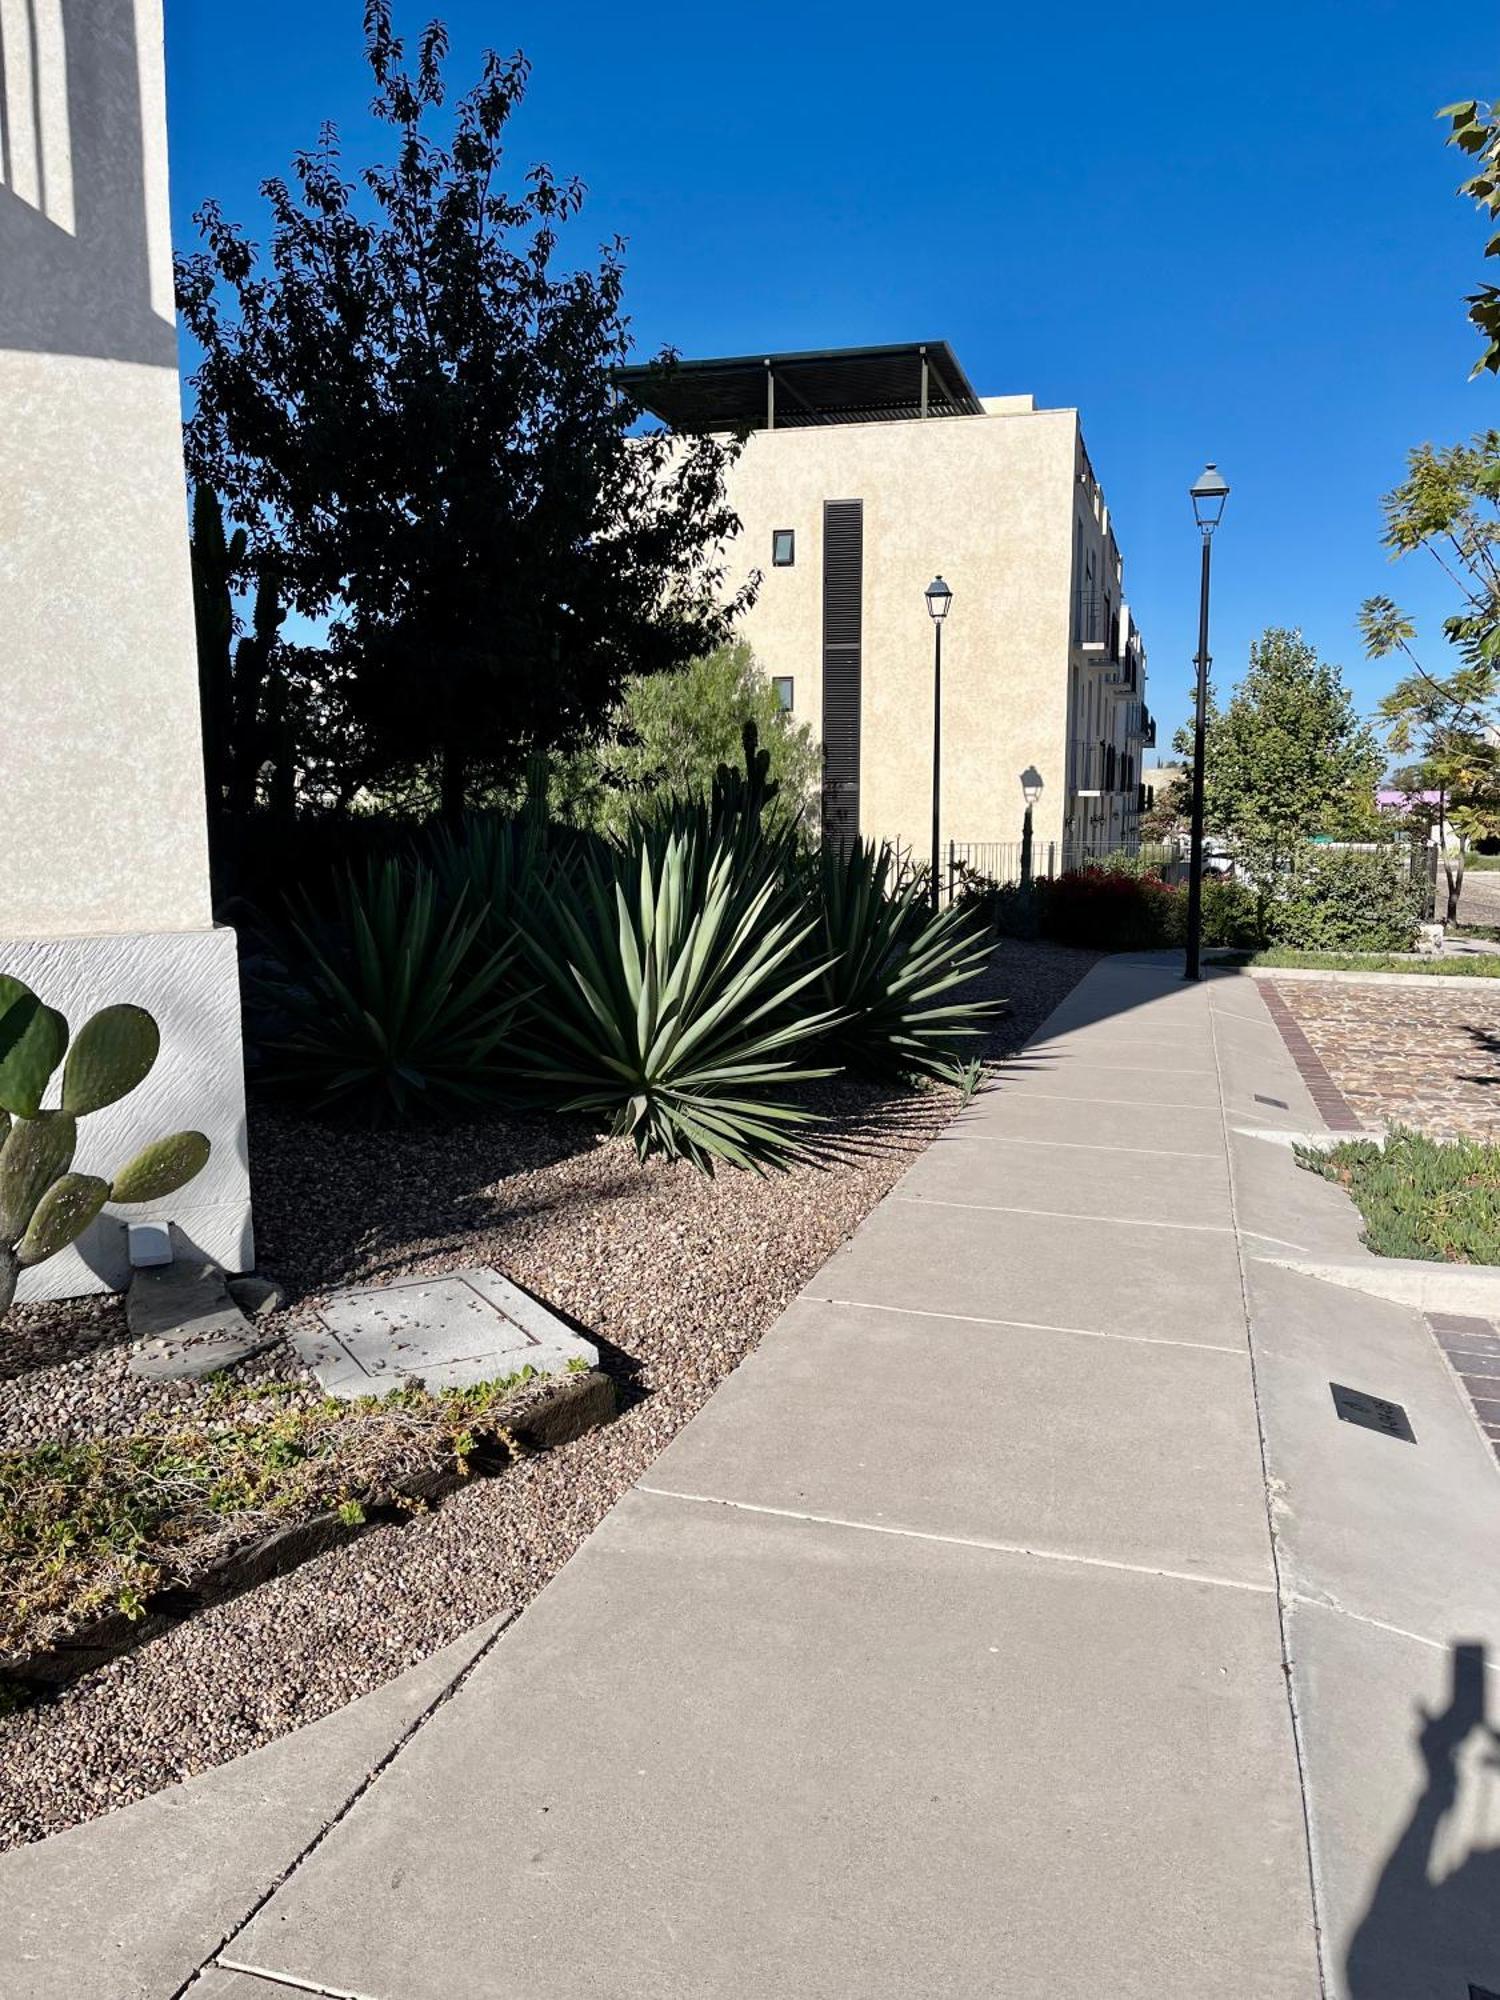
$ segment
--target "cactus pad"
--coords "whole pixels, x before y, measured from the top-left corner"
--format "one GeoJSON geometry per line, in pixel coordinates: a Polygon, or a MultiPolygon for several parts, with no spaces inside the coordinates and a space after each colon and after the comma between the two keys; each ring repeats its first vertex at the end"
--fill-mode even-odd
{"type": "Polygon", "coordinates": [[[45,1006],[20,980],[0,973],[0,1107],[24,1119],[35,1116],[48,1081],[65,1054],[68,1043],[68,1027],[63,1015],[45,1006]]]}
{"type": "Polygon", "coordinates": [[[184,1131],[150,1143],[114,1176],[110,1199],[122,1203],[140,1203],[158,1200],[175,1192],[195,1176],[207,1162],[211,1150],[210,1141],[202,1132],[184,1131]]]}
{"type": "Polygon", "coordinates": [[[38,1202],[29,1224],[16,1249],[17,1262],[24,1267],[44,1261],[74,1241],[101,1211],[111,1192],[109,1183],[95,1176],[69,1172],[54,1181],[38,1202]]]}
{"type": "Polygon", "coordinates": [[[77,1115],[94,1112],[122,1098],[144,1078],[156,1060],[160,1045],[160,1034],[153,1016],[138,1006],[119,1004],[100,1010],[83,1025],[67,1055],[62,1094],[62,1108],[77,1115]]]}
{"type": "Polygon", "coordinates": [[[17,1118],[0,1152],[0,1240],[10,1244],[27,1229],[36,1206],[50,1185],[70,1167],[76,1142],[76,1122],[68,1112],[45,1112],[33,1118],[17,1118]]]}

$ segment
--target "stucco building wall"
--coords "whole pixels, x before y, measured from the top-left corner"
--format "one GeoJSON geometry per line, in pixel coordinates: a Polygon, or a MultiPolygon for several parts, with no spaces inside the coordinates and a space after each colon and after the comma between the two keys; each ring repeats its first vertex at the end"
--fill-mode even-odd
{"type": "MultiPolygon", "coordinates": [[[[170,1205],[188,1235],[238,1269],[251,1255],[234,939],[212,928],[170,254],[161,0],[0,0],[0,696],[0,967],[26,979],[77,1026],[96,1006],[123,999],[146,1005],[163,1023],[163,1049],[141,1108],[209,1132],[214,1164],[170,1205]]],[[[103,1220],[75,1253],[25,1274],[22,1297],[83,1289],[120,1278],[119,1223],[103,1220]]]]}
{"type": "MultiPolygon", "coordinates": [[[[1082,447],[1076,410],[1036,410],[1025,396],[984,399],[984,415],[756,430],[729,477],[729,496],[744,526],[733,552],[734,584],[758,568],[762,587],[742,627],[767,675],[793,678],[795,717],[822,733],[823,503],[855,499],[864,503],[860,831],[900,842],[925,859],[931,840],[933,633],[922,593],[939,572],[955,592],[943,636],[942,843],[1018,843],[1024,810],[1020,774],[1035,769],[1044,786],[1034,814],[1036,840],[1062,842],[1075,787],[1090,782],[1071,740],[1088,720],[1100,736],[1118,729],[1123,754],[1128,720],[1100,662],[1074,643],[1075,562],[1086,545],[1101,581],[1108,568],[1115,606],[1122,598],[1118,553],[1082,447]],[[777,529],[795,531],[795,565],[773,567],[771,538],[777,529]]],[[[1116,834],[1124,828],[1123,805],[1116,801],[1116,834]]]]}

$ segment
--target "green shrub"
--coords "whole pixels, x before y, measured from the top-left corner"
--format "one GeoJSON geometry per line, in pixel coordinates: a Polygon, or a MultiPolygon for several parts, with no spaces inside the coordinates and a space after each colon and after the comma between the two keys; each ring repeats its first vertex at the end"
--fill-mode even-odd
{"type": "Polygon", "coordinates": [[[1264,902],[1265,931],[1269,942],[1301,949],[1404,952],[1414,945],[1424,908],[1424,890],[1412,879],[1404,850],[1313,847],[1301,859],[1289,886],[1275,886],[1264,902]]]}
{"type": "Polygon", "coordinates": [[[982,1034],[998,1003],[954,999],[953,990],[985,969],[992,951],[980,920],[957,904],[934,914],[915,879],[898,886],[893,849],[855,839],[845,856],[826,846],[819,857],[820,930],[815,934],[823,966],[817,990],[827,1010],[838,1018],[828,1037],[830,1052],[853,1069],[884,1077],[921,1072],[955,1081],[961,1068],[957,1049],[963,1041],[982,1034]]]}
{"type": "MultiPolygon", "coordinates": [[[[1208,946],[1253,949],[1263,941],[1259,896],[1247,885],[1230,879],[1209,877],[1203,883],[1202,924],[1202,942],[1208,946]]],[[[1185,930],[1185,895],[1184,891],[1184,926],[1185,930]]]]}
{"type": "Polygon", "coordinates": [[[822,962],[797,964],[817,921],[782,867],[778,843],[762,844],[759,864],[738,851],[734,838],[712,828],[706,805],[665,827],[634,822],[622,846],[586,856],[574,876],[558,876],[548,900],[523,923],[524,950],[541,986],[524,1073],[558,1108],[604,1113],[615,1135],[632,1137],[639,1157],[683,1158],[709,1173],[719,1159],[758,1170],[787,1165],[806,1150],[803,1132],[813,1114],[769,1094],[792,1080],[831,1073],[795,1065],[795,1051],[806,1048],[831,1024],[828,1012],[791,1004],[822,974],[822,962]]]}
{"type": "Polygon", "coordinates": [[[1439,1261],[1500,1264],[1500,1146],[1473,1141],[1440,1142],[1398,1127],[1383,1145],[1367,1141],[1350,1142],[1325,1153],[1298,1149],[1300,1164],[1347,1188],[1366,1222],[1363,1240],[1378,1255],[1439,1261]]]}
{"type": "Polygon", "coordinates": [[[301,1094],[317,1110],[377,1125],[391,1118],[472,1112],[504,1094],[502,1051],[515,1022],[519,1001],[512,974],[514,952],[504,946],[488,949],[480,941],[489,918],[483,906],[472,911],[465,891],[445,913],[432,870],[387,858],[337,881],[331,907],[319,908],[305,897],[277,961],[260,970],[258,999],[281,1018],[282,1028],[268,1043],[265,1083],[301,1094]]]}

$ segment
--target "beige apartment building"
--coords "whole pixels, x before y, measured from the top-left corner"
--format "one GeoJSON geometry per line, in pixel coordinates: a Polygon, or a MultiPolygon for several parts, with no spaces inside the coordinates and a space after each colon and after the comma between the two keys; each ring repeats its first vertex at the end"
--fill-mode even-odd
{"type": "Polygon", "coordinates": [[[977,397],[948,344],[933,343],[694,361],[624,371],[622,386],[643,408],[677,431],[741,431],[747,439],[728,486],[744,531],[732,550],[732,588],[759,570],[760,591],[742,629],[791,713],[810,724],[825,749],[824,826],[834,836],[858,832],[895,841],[925,859],[931,844],[934,641],[923,592],[939,573],[954,593],[943,629],[941,839],[997,874],[1016,867],[1025,808],[1023,781],[1042,785],[1033,810],[1037,868],[1137,840],[1142,747],[1155,739],[1144,705],[1145,652],[1126,597],[1120,548],[1073,409],[1037,410],[1030,395],[977,397]]]}

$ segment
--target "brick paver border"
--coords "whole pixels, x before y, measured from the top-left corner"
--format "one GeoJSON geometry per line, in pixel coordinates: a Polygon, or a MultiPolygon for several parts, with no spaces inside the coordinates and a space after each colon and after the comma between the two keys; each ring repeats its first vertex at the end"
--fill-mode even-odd
{"type": "Polygon", "coordinates": [[[1438,1342],[1468,1398],[1476,1418],[1497,1457],[1500,1457],[1500,1335],[1491,1321],[1475,1316],[1430,1312],[1425,1315],[1427,1325],[1438,1342]]]}
{"type": "Polygon", "coordinates": [[[1364,1123],[1354,1112],[1334,1082],[1282,995],[1272,981],[1257,981],[1257,987],[1286,1047],[1311,1095],[1327,1129],[1337,1132],[1356,1132],[1365,1130],[1364,1123]]]}

